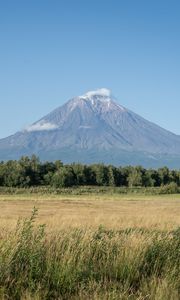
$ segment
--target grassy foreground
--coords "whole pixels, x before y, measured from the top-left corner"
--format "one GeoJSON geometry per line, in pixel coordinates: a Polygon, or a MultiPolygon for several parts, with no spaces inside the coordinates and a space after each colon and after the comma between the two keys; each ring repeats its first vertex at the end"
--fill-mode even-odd
{"type": "Polygon", "coordinates": [[[65,299],[70,300],[103,299],[153,299],[172,300],[180,299],[180,250],[179,205],[180,195],[168,196],[123,196],[111,195],[73,197],[61,196],[40,196],[35,198],[26,195],[18,196],[1,195],[0,200],[1,211],[0,258],[0,299],[65,299]],[[12,220],[17,214],[23,217],[15,226],[12,220]],[[39,216],[36,209],[29,213],[34,204],[39,208],[39,216]],[[40,224],[47,220],[49,215],[49,221],[46,226],[40,224]],[[6,224],[3,218],[8,219],[6,224]],[[169,212],[169,218],[165,219],[169,212]],[[112,214],[115,219],[113,223],[112,214]]]}

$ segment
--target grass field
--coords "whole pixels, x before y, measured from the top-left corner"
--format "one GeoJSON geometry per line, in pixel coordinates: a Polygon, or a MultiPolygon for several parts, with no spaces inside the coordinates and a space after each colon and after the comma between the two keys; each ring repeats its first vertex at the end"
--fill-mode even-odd
{"type": "Polygon", "coordinates": [[[100,193],[87,195],[44,195],[38,194],[0,195],[0,287],[0,299],[86,299],[140,299],[153,299],[172,300],[180,299],[180,207],[180,195],[166,195],[116,194],[100,193]],[[33,207],[39,209],[36,217],[36,210],[32,216],[33,207]],[[16,225],[19,217],[25,220],[16,225]],[[46,224],[45,228],[39,224],[46,224]]]}
{"type": "Polygon", "coordinates": [[[34,206],[39,209],[38,217],[38,221],[46,224],[48,228],[55,229],[65,226],[79,227],[84,226],[98,227],[100,224],[108,228],[115,228],[115,229],[131,227],[154,227],[164,229],[173,229],[180,225],[180,194],[176,195],[136,195],[132,194],[128,195],[120,195],[116,194],[112,195],[105,194],[93,195],[70,195],[43,195],[39,194],[35,195],[21,194],[23,195],[0,195],[0,209],[1,213],[0,220],[0,225],[7,228],[15,225],[19,217],[26,217],[30,214],[34,206]]]}

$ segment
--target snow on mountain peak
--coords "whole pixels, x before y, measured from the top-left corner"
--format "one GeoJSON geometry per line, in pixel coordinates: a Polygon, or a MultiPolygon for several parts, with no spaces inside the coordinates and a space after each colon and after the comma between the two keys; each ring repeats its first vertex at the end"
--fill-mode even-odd
{"type": "Polygon", "coordinates": [[[106,88],[100,88],[102,89],[92,90],[94,91],[89,91],[83,95],[77,97],[75,103],[73,103],[73,107],[72,109],[79,103],[78,100],[84,100],[90,102],[93,106],[94,107],[98,107],[100,103],[103,104],[104,109],[107,110],[111,109],[112,110],[120,109],[121,111],[125,111],[124,107],[115,102],[112,96],[111,90],[110,90],[106,88]]]}
{"type": "Polygon", "coordinates": [[[110,90],[105,88],[100,88],[102,89],[98,89],[93,91],[89,91],[83,95],[79,97],[81,98],[88,99],[93,97],[95,96],[99,97],[98,96],[106,98],[110,98],[111,94],[111,91],[110,90]]]}

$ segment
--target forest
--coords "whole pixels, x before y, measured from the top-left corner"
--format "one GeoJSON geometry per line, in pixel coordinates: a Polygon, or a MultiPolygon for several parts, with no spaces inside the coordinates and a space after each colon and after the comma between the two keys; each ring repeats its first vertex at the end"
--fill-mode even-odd
{"type": "Polygon", "coordinates": [[[78,163],[64,164],[59,160],[54,162],[42,162],[34,155],[30,157],[22,157],[18,160],[0,161],[0,186],[5,187],[21,187],[44,186],[51,186],[57,188],[79,186],[103,186],[126,187],[158,187],[170,185],[173,189],[180,186],[180,170],[171,170],[166,167],[164,167],[157,169],[146,169],[141,166],[128,166],[124,167],[120,166],[118,167],[111,165],[106,165],[99,163],[98,164],[86,165],[78,163]]]}

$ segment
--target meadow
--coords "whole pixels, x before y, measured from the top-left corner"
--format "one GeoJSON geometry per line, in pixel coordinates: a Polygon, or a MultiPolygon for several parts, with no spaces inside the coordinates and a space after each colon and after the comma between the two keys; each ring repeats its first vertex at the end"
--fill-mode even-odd
{"type": "Polygon", "coordinates": [[[0,192],[0,299],[68,299],[72,300],[103,299],[153,299],[172,300],[180,299],[180,194],[154,195],[138,192],[120,193],[110,189],[105,190],[97,190],[90,193],[67,190],[57,194],[53,193],[31,192],[17,190],[16,194],[9,192],[0,192]]]}

